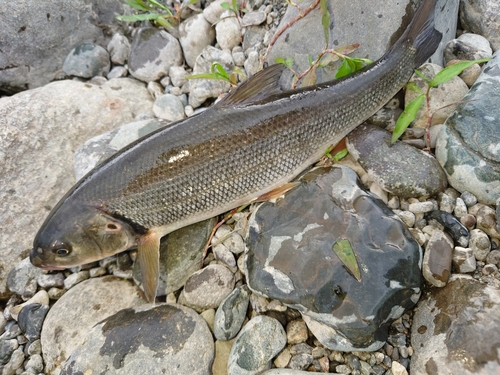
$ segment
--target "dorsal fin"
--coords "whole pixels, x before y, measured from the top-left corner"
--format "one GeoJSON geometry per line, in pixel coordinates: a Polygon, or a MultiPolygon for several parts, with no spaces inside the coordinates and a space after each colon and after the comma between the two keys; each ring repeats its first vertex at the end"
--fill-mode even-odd
{"type": "Polygon", "coordinates": [[[285,67],[283,64],[275,64],[257,73],[232,91],[216,104],[215,107],[220,108],[236,104],[248,104],[260,101],[272,95],[280,93],[283,91],[280,87],[278,82],[285,67]]]}

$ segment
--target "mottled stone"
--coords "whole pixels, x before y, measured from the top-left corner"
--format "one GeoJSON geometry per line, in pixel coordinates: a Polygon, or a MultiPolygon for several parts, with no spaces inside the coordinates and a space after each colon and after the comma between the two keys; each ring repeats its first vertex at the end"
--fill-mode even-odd
{"type": "Polygon", "coordinates": [[[214,356],[214,344],[210,331],[205,322],[197,313],[186,307],[180,305],[158,304],[124,309],[98,323],[87,335],[84,342],[71,354],[63,368],[61,375],[72,375],[92,373],[107,373],[163,375],[167,373],[173,375],[206,375],[211,374],[211,367],[214,356]]]}
{"type": "Polygon", "coordinates": [[[41,290],[38,292],[31,298],[27,301],[19,305],[14,306],[10,309],[10,313],[11,317],[17,320],[19,314],[24,307],[31,304],[45,305],[48,306],[49,304],[49,298],[48,294],[45,290],[41,290]]]}
{"type": "Polygon", "coordinates": [[[276,204],[268,202],[259,206],[250,219],[245,259],[247,280],[249,287],[260,294],[280,300],[286,305],[300,310],[309,328],[322,344],[328,348],[342,350],[374,350],[382,346],[387,336],[388,324],[403,313],[404,309],[413,306],[420,292],[421,274],[419,266],[421,259],[421,249],[406,230],[403,223],[379,200],[359,188],[356,173],[345,167],[334,167],[330,169],[319,168],[304,176],[303,183],[285,195],[284,200],[276,204]],[[336,241],[341,238],[348,239],[355,253],[361,276],[359,281],[349,273],[332,248],[336,241]]]}
{"type": "Polygon", "coordinates": [[[70,51],[63,64],[63,70],[66,75],[87,78],[91,78],[97,76],[106,76],[110,69],[110,57],[108,52],[102,47],[98,45],[86,43],[76,47],[70,51]]]}
{"type": "Polygon", "coordinates": [[[288,344],[292,345],[295,344],[302,343],[306,341],[308,337],[307,327],[304,321],[300,319],[301,320],[294,320],[289,322],[286,327],[287,339],[288,344]]]}
{"type": "Polygon", "coordinates": [[[48,274],[43,274],[38,277],[37,282],[40,287],[45,288],[58,287],[62,287],[64,284],[64,274],[60,272],[56,273],[48,274]]]}
{"type": "Polygon", "coordinates": [[[464,248],[458,246],[454,248],[453,255],[452,263],[454,269],[460,273],[464,273],[473,272],[476,270],[476,259],[473,252],[472,248],[464,248]]]}
{"type": "Polygon", "coordinates": [[[452,277],[447,285],[443,288],[433,288],[419,303],[414,315],[412,328],[411,341],[414,351],[410,366],[410,374],[415,375],[447,375],[451,373],[467,375],[472,374],[488,375],[500,373],[500,355],[498,349],[500,345],[500,293],[498,289],[476,281],[469,276],[458,275],[452,277]]]}
{"type": "Polygon", "coordinates": [[[474,1],[460,0],[460,20],[462,25],[465,29],[484,36],[491,44],[494,51],[500,49],[500,36],[498,32],[500,28],[500,4],[495,0],[478,0],[474,1]]]}
{"type": "Polygon", "coordinates": [[[347,147],[349,151],[367,172],[372,179],[386,190],[401,197],[417,197],[436,194],[446,188],[446,176],[436,160],[428,154],[402,142],[397,142],[390,146],[391,133],[376,126],[364,124],[356,128],[348,137],[347,147]]]}
{"type": "Polygon", "coordinates": [[[242,39],[241,36],[241,30],[239,21],[236,18],[234,12],[230,11],[225,11],[220,17],[220,21],[215,25],[216,39],[221,49],[228,49],[230,50],[237,45],[241,44],[242,39]]]}
{"type": "Polygon", "coordinates": [[[475,60],[492,57],[492,50],[487,39],[480,35],[469,33],[464,33],[457,38],[452,40],[446,44],[444,51],[444,59],[445,65],[452,60],[475,60]]]}
{"type": "Polygon", "coordinates": [[[158,97],[155,102],[153,106],[153,111],[156,117],[166,120],[171,122],[180,120],[185,119],[184,106],[178,96],[170,94],[165,94],[158,97]]]}
{"type": "Polygon", "coordinates": [[[40,334],[42,327],[43,322],[49,310],[49,306],[34,303],[24,306],[19,315],[19,326],[28,340],[32,341],[40,338],[40,334]]]}
{"type": "Polygon", "coordinates": [[[443,287],[447,282],[451,274],[451,268],[454,244],[452,239],[449,235],[437,229],[432,235],[427,244],[424,255],[422,268],[423,274],[426,280],[433,285],[439,287],[443,287]]]}
{"type": "Polygon", "coordinates": [[[500,239],[500,231],[498,227],[498,223],[496,217],[495,210],[488,206],[483,206],[477,211],[476,215],[477,223],[476,227],[482,230],[491,237],[500,239]]]}
{"type": "Polygon", "coordinates": [[[443,226],[446,231],[450,234],[454,241],[458,243],[461,246],[467,246],[469,241],[469,232],[467,228],[454,216],[447,212],[438,210],[434,210],[426,216],[427,220],[435,220],[443,226]]]}
{"type": "Polygon", "coordinates": [[[473,252],[476,259],[480,261],[484,261],[491,249],[491,245],[490,240],[486,234],[480,229],[475,229],[470,232],[470,241],[469,245],[473,252]]]}
{"type": "Polygon", "coordinates": [[[248,309],[250,290],[245,286],[234,289],[228,296],[227,296],[217,309],[215,316],[214,327],[214,334],[217,340],[221,340],[226,341],[230,340],[236,336],[240,330],[246,317],[247,307],[248,309]]]}
{"type": "Polygon", "coordinates": [[[28,298],[32,297],[35,293],[37,289],[37,278],[43,274],[42,270],[32,265],[29,258],[25,258],[20,262],[12,269],[8,275],[7,281],[7,285],[10,291],[12,292],[28,298]]]}

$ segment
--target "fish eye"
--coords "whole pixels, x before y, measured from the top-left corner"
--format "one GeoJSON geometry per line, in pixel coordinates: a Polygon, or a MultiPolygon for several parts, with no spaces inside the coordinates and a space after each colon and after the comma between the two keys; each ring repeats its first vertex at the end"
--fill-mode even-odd
{"type": "Polygon", "coordinates": [[[52,252],[58,256],[64,257],[70,254],[71,252],[71,246],[63,242],[59,241],[55,241],[52,245],[52,252]]]}

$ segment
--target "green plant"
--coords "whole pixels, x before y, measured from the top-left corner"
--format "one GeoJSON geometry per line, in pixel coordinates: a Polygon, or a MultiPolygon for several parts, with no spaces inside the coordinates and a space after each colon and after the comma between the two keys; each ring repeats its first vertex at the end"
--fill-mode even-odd
{"type": "Polygon", "coordinates": [[[175,14],[167,7],[156,0],[124,0],[131,7],[142,12],[148,12],[127,16],[116,16],[116,19],[127,22],[134,22],[148,20],[155,22],[158,25],[167,28],[174,27],[180,23],[180,14],[183,9],[192,5],[198,1],[196,0],[191,0],[185,5],[181,6],[177,3],[174,8],[175,14]]]}
{"type": "Polygon", "coordinates": [[[233,86],[237,86],[238,82],[238,75],[245,76],[245,75],[241,68],[235,67],[231,73],[228,73],[222,65],[217,62],[212,63],[212,64],[210,73],[205,73],[197,74],[186,76],[186,79],[208,79],[223,80],[229,82],[233,86]]]}
{"type": "MultiPolygon", "coordinates": [[[[430,90],[443,83],[447,82],[454,77],[459,75],[465,69],[477,63],[483,63],[492,59],[490,58],[471,61],[464,61],[448,66],[435,75],[435,77],[431,80],[424,76],[419,70],[415,70],[415,73],[423,79],[427,84],[427,89],[424,93],[421,88],[410,82],[406,87],[407,89],[415,91],[419,94],[416,98],[406,105],[403,113],[399,117],[392,135],[391,143],[394,143],[400,137],[415,118],[423,103],[426,102],[427,113],[426,136],[427,148],[430,149],[430,139],[429,130],[434,112],[431,111],[430,102],[430,90]]],[[[455,106],[456,103],[450,104],[455,106]]],[[[444,107],[437,109],[438,110],[444,108],[444,107]]]]}

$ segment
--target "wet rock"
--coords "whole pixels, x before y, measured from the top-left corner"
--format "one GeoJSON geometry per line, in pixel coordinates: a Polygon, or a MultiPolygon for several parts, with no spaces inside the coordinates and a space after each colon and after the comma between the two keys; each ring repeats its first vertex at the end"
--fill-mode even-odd
{"type": "Polygon", "coordinates": [[[482,73],[463,100],[473,100],[466,103],[458,105],[455,111],[448,119],[443,130],[440,134],[436,144],[436,157],[447,174],[450,185],[459,191],[468,191],[476,196],[480,202],[493,205],[500,194],[500,145],[500,136],[498,130],[498,118],[500,118],[500,93],[496,88],[500,82],[500,54],[496,53],[493,59],[487,64],[482,73]]]}
{"type": "Polygon", "coordinates": [[[462,273],[474,272],[476,269],[476,259],[473,252],[472,248],[465,248],[457,246],[453,252],[453,257],[452,261],[453,267],[457,272],[462,273]]]}
{"type": "MultiPolygon", "coordinates": [[[[177,230],[162,238],[160,245],[160,272],[159,283],[157,291],[157,296],[163,296],[178,290],[184,285],[190,276],[200,268],[202,261],[203,250],[209,238],[212,228],[216,223],[216,219],[212,218],[177,230]]],[[[141,276],[139,263],[135,261],[134,268],[134,279],[140,285],[141,276]]]]}
{"type": "MultiPolygon", "coordinates": [[[[450,104],[460,102],[469,89],[467,85],[458,77],[454,77],[448,81],[430,89],[430,106],[433,113],[431,121],[431,125],[442,124],[454,110],[457,106],[450,104]]],[[[432,80],[436,74],[443,69],[440,65],[426,63],[418,69],[425,77],[432,80]]],[[[416,118],[412,124],[413,127],[422,128],[426,127],[428,115],[427,108],[424,104],[419,111],[416,118]]],[[[423,92],[427,92],[428,84],[419,76],[415,74],[411,77],[410,81],[420,87],[423,92]]],[[[406,90],[405,95],[405,104],[407,104],[419,95],[416,91],[410,90],[406,90]]]]}
{"type": "Polygon", "coordinates": [[[491,57],[492,55],[492,50],[487,39],[480,35],[469,33],[465,33],[447,43],[444,52],[444,56],[445,64],[453,60],[476,60],[491,57]]]}
{"type": "Polygon", "coordinates": [[[272,359],[286,346],[286,334],[281,324],[275,319],[264,315],[260,315],[250,320],[238,335],[231,350],[228,365],[228,373],[232,375],[255,375],[260,373],[265,370],[270,368],[272,359]]]}
{"type": "Polygon", "coordinates": [[[215,31],[211,24],[206,19],[203,14],[198,14],[193,16],[182,22],[179,26],[179,41],[183,51],[186,62],[190,67],[194,67],[196,59],[206,46],[212,45],[215,39],[215,31]]]}
{"type": "Polygon", "coordinates": [[[349,151],[375,182],[386,190],[401,197],[417,197],[435,194],[446,187],[446,177],[436,160],[428,154],[402,142],[397,142],[390,147],[391,134],[377,126],[364,124],[356,128],[348,137],[347,147],[349,151]]]}
{"type": "Polygon", "coordinates": [[[115,33],[110,41],[107,46],[107,50],[109,53],[111,61],[116,64],[124,65],[128,59],[130,52],[130,42],[126,37],[119,33],[115,33]]]}
{"type": "Polygon", "coordinates": [[[451,236],[459,245],[463,246],[467,246],[469,241],[469,232],[467,228],[454,216],[447,212],[438,210],[434,210],[426,216],[427,220],[433,219],[440,223],[451,236]]]}
{"type": "Polygon", "coordinates": [[[178,96],[170,94],[165,94],[157,98],[153,106],[153,111],[156,117],[166,120],[170,122],[181,120],[185,118],[184,106],[178,96]]]}
{"type": "Polygon", "coordinates": [[[168,74],[169,68],[175,65],[181,65],[183,60],[181,47],[177,39],[167,32],[156,28],[149,27],[139,29],[134,38],[131,48],[130,56],[128,61],[130,74],[141,81],[147,82],[157,80],[168,74]]]}
{"type": "Polygon", "coordinates": [[[421,249],[406,230],[400,220],[381,202],[359,188],[356,173],[345,167],[335,167],[330,170],[319,168],[303,177],[304,182],[287,194],[284,200],[276,204],[264,203],[255,211],[250,220],[245,265],[248,285],[254,291],[267,297],[280,300],[286,305],[299,310],[309,328],[322,344],[330,349],[343,350],[375,350],[383,345],[386,337],[388,324],[401,315],[405,309],[413,306],[420,292],[421,274],[419,266],[421,259],[421,249]],[[361,282],[351,275],[332,248],[339,238],[348,239],[356,256],[361,282]]]}
{"type": "Polygon", "coordinates": [[[110,57],[108,52],[102,47],[98,45],[86,43],[76,47],[70,51],[63,64],[63,70],[66,75],[84,78],[91,78],[97,76],[106,76],[110,69],[110,57]]]}
{"type": "Polygon", "coordinates": [[[119,279],[112,276],[108,276],[101,278],[95,278],[84,281],[67,292],[53,305],[46,317],[42,328],[41,337],[44,360],[46,364],[45,373],[50,374],[57,374],[60,367],[72,352],[83,343],[86,335],[95,324],[120,310],[140,305],[145,303],[140,290],[129,281],[119,279]]]}
{"type": "Polygon", "coordinates": [[[29,258],[25,258],[12,269],[9,274],[7,280],[7,285],[10,291],[12,292],[28,298],[32,297],[35,293],[37,289],[37,278],[43,274],[42,270],[32,265],[29,258]]]}
{"type": "Polygon", "coordinates": [[[437,375],[453,373],[458,374],[495,374],[500,372],[500,357],[496,348],[500,345],[500,293],[498,289],[476,281],[469,276],[458,275],[452,277],[447,285],[443,288],[433,288],[419,303],[414,315],[412,329],[411,341],[414,351],[410,366],[410,373],[416,375],[427,374],[437,375]]]}
{"type": "Polygon", "coordinates": [[[226,341],[230,340],[236,336],[240,330],[246,317],[247,308],[248,308],[250,292],[246,286],[235,289],[225,298],[216,311],[214,325],[214,334],[217,340],[221,340],[226,341]]]}
{"type": "Polygon", "coordinates": [[[227,268],[221,265],[210,265],[192,274],[187,280],[182,293],[187,304],[196,308],[203,310],[210,308],[217,308],[221,303],[233,290],[235,281],[233,273],[227,268]]]}
{"type": "Polygon", "coordinates": [[[432,235],[427,244],[424,255],[422,267],[423,274],[426,280],[431,284],[438,287],[443,287],[447,283],[451,273],[452,258],[454,245],[452,238],[448,235],[440,230],[436,230],[432,235]]]}
{"type": "Polygon", "coordinates": [[[18,322],[19,320],[19,326],[28,340],[32,341],[40,338],[40,334],[42,327],[43,322],[49,310],[49,305],[33,304],[28,305],[24,306],[19,315],[18,322]]]}
{"type": "Polygon", "coordinates": [[[221,49],[227,49],[231,50],[235,46],[240,44],[242,39],[241,34],[240,24],[235,15],[232,11],[226,11],[221,14],[219,22],[215,25],[216,39],[221,49]]]}
{"type": "Polygon", "coordinates": [[[60,375],[82,374],[87,372],[98,373],[111,371],[122,374],[167,374],[178,375],[191,374],[196,375],[211,374],[211,366],[214,356],[214,344],[210,331],[205,322],[197,313],[190,309],[180,305],[158,304],[124,309],[98,323],[87,335],[83,344],[74,351],[68,359],[60,375]]]}
{"type": "Polygon", "coordinates": [[[500,37],[498,33],[500,26],[500,8],[498,2],[494,0],[480,0],[476,1],[460,1],[460,20],[462,25],[465,29],[485,37],[491,44],[494,51],[498,50],[500,47],[500,37]]]}

